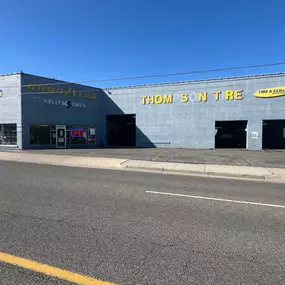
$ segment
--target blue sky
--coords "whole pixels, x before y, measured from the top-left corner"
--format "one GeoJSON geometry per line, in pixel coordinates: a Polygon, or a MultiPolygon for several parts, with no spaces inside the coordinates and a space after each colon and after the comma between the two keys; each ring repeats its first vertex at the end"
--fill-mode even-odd
{"type": "MultiPolygon", "coordinates": [[[[153,74],[184,72],[185,71],[212,69],[277,62],[285,62],[285,23],[284,18],[285,0],[202,0],[198,1],[184,0],[85,0],[78,1],[56,0],[14,0],[8,1],[2,0],[1,11],[1,34],[0,73],[9,73],[23,70],[24,72],[71,81],[78,81],[139,76],[153,74]]],[[[197,79],[285,71],[285,65],[272,67],[179,76],[171,77],[107,82],[95,85],[104,87],[109,86],[127,85],[197,79]]]]}

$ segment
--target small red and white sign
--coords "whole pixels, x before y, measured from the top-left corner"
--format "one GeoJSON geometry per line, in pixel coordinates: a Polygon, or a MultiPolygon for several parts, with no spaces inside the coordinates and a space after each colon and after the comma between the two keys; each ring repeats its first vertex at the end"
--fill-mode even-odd
{"type": "Polygon", "coordinates": [[[70,131],[72,139],[73,138],[86,138],[86,130],[84,129],[74,128],[76,129],[71,129],[70,131]]]}

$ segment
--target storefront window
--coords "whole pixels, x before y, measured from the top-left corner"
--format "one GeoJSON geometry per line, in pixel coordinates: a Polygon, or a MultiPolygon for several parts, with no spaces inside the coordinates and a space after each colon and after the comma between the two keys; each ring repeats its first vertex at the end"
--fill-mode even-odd
{"type": "Polygon", "coordinates": [[[32,125],[34,126],[30,126],[30,144],[33,145],[50,145],[51,143],[51,126],[49,125],[32,125]]]}
{"type": "MultiPolygon", "coordinates": [[[[70,126],[66,125],[66,145],[77,145],[96,144],[96,128],[92,126],[93,127],[83,126],[70,126]]],[[[30,128],[30,145],[56,145],[56,125],[31,125],[30,128]]],[[[0,138],[0,145],[1,143],[1,136],[0,138]]],[[[1,128],[0,133],[1,135],[1,128]]]]}
{"type": "Polygon", "coordinates": [[[17,125],[15,124],[0,124],[0,145],[17,145],[17,125]]]}

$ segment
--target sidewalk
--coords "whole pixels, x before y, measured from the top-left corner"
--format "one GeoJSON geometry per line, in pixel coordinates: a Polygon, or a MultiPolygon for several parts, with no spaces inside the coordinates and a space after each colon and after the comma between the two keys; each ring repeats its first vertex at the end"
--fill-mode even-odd
{"type": "Polygon", "coordinates": [[[100,148],[98,149],[62,149],[26,150],[24,151],[18,150],[19,152],[43,154],[48,154],[63,155],[85,157],[93,157],[114,158],[138,160],[162,162],[182,163],[193,164],[208,164],[221,165],[244,166],[279,168],[285,168],[285,150],[276,150],[254,151],[239,149],[188,149],[166,148],[100,148]]]}
{"type": "Polygon", "coordinates": [[[37,153],[15,152],[0,152],[0,161],[13,161],[31,163],[77,167],[105,169],[147,172],[163,174],[169,174],[195,176],[212,177],[218,177],[238,179],[247,179],[263,181],[267,181],[285,183],[285,168],[279,168],[258,167],[244,166],[223,165],[207,164],[195,164],[183,163],[163,162],[115,158],[91,157],[83,157],[67,155],[41,154],[37,153]]]}

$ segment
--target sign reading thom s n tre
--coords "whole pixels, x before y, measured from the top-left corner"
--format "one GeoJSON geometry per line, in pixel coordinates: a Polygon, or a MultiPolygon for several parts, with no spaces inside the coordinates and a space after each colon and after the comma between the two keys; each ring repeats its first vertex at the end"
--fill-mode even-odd
{"type": "Polygon", "coordinates": [[[150,104],[170,104],[177,100],[181,101],[182,103],[195,102],[205,102],[208,100],[209,94],[210,96],[216,98],[213,100],[218,101],[222,98],[226,100],[243,100],[243,90],[227,90],[223,91],[216,91],[211,94],[207,92],[192,92],[191,94],[187,93],[175,94],[159,94],[152,96],[141,96],[142,103],[143,105],[150,104]]]}

